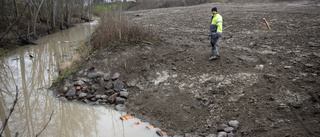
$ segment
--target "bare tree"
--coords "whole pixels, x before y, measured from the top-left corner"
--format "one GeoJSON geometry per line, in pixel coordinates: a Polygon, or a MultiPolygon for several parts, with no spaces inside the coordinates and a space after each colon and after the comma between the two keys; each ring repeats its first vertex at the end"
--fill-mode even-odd
{"type": "Polygon", "coordinates": [[[39,12],[44,1],[45,0],[42,0],[39,6],[37,7],[36,5],[35,9],[37,9],[34,15],[34,20],[33,24],[34,22],[33,27],[33,33],[36,38],[37,33],[36,32],[36,25],[39,13],[39,12]]]}
{"type": "Polygon", "coordinates": [[[13,11],[14,17],[15,18],[19,17],[18,16],[18,9],[17,5],[16,0],[12,0],[13,11]]]}

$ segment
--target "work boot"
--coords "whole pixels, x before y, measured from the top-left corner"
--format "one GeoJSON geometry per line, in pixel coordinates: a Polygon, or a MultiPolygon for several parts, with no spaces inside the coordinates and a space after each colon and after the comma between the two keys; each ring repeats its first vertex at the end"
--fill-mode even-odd
{"type": "Polygon", "coordinates": [[[212,56],[208,59],[210,60],[214,60],[219,58],[216,56],[212,56]]]}

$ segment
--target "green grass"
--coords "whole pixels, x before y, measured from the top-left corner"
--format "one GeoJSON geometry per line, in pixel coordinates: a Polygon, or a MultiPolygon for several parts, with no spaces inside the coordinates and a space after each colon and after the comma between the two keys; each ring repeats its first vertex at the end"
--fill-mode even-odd
{"type": "Polygon", "coordinates": [[[114,4],[109,4],[103,5],[95,6],[93,10],[95,12],[99,12],[97,13],[102,12],[107,12],[112,8],[118,7],[117,6],[117,4],[113,3],[114,4]]]}
{"type": "Polygon", "coordinates": [[[4,56],[5,54],[5,50],[2,48],[0,48],[0,56],[4,56]]]}
{"type": "Polygon", "coordinates": [[[83,65],[79,65],[81,66],[75,67],[65,72],[55,80],[52,84],[53,85],[57,84],[58,83],[65,77],[73,73],[77,73],[75,72],[80,69],[82,66],[83,65]]]}

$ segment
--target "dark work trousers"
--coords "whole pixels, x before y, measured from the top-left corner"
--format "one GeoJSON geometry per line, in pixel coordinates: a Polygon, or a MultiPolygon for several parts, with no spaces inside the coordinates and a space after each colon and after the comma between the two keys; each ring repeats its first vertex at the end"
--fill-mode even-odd
{"type": "Polygon", "coordinates": [[[217,42],[219,38],[220,37],[211,37],[212,53],[212,56],[217,56],[218,55],[217,42]]]}

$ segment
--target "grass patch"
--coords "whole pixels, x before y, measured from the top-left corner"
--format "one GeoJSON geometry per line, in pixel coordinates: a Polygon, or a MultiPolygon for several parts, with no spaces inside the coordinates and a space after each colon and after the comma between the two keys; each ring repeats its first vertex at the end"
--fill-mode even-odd
{"type": "Polygon", "coordinates": [[[129,21],[123,16],[121,14],[119,11],[113,10],[114,11],[109,11],[109,12],[102,15],[100,24],[93,35],[92,40],[92,46],[93,50],[102,49],[108,48],[116,46],[120,46],[141,45],[147,43],[154,43],[159,40],[159,39],[155,32],[149,28],[140,26],[139,25],[129,21]]]}
{"type": "Polygon", "coordinates": [[[74,73],[81,68],[81,64],[80,66],[75,67],[61,74],[52,84],[53,85],[54,85],[60,82],[62,79],[70,74],[74,73]]]}
{"type": "MultiPolygon", "coordinates": [[[[51,84],[54,85],[58,83],[65,77],[76,72],[80,69],[81,69],[86,60],[86,58],[90,56],[91,50],[91,49],[88,42],[90,41],[90,37],[87,38],[78,42],[75,48],[78,52],[75,56],[74,54],[71,59],[65,60],[61,62],[58,62],[57,65],[59,73],[59,77],[51,84]]],[[[95,54],[99,51],[95,51],[95,52],[91,54],[95,54]]]]}
{"type": "Polygon", "coordinates": [[[0,48],[0,56],[4,56],[6,52],[3,48],[0,48]]]}

